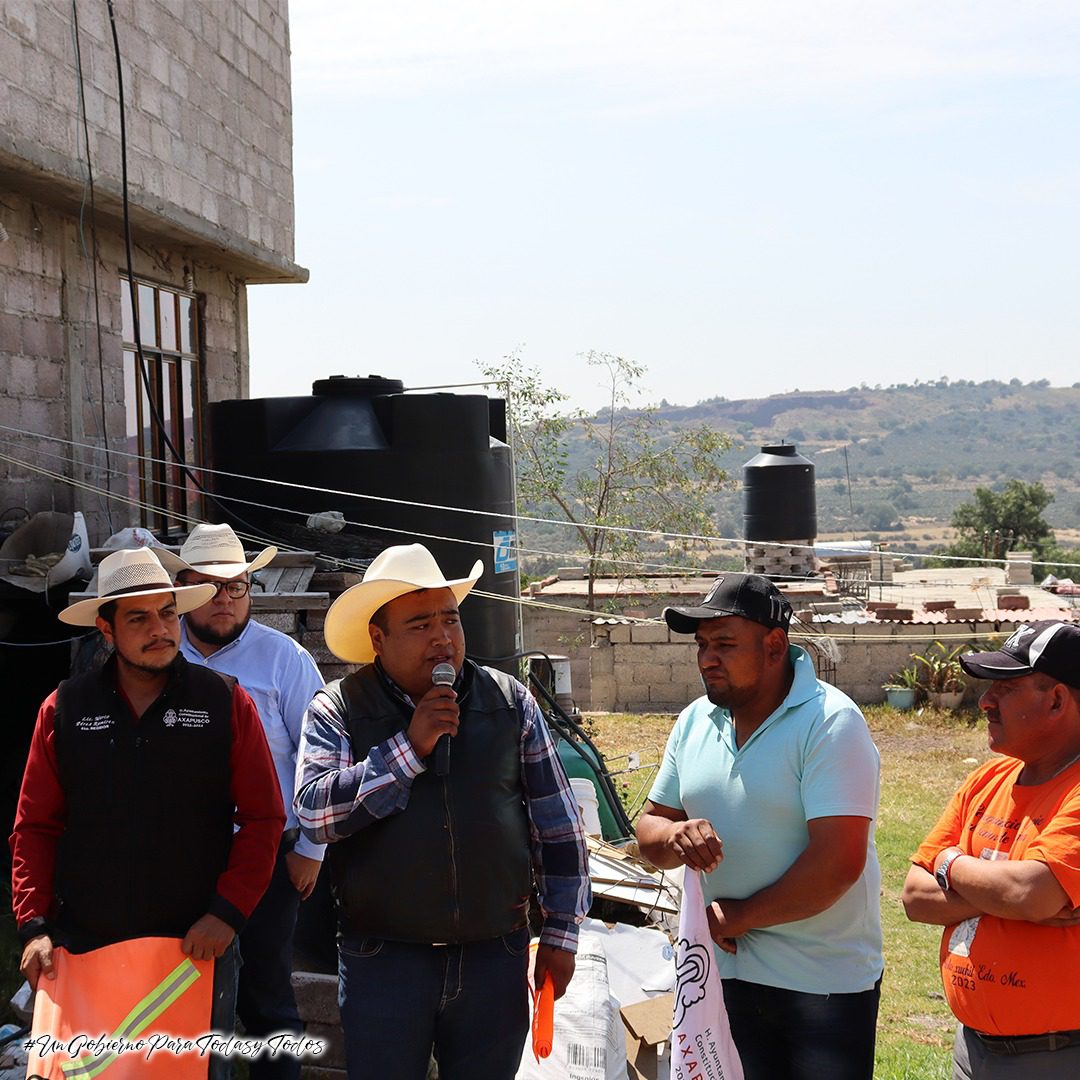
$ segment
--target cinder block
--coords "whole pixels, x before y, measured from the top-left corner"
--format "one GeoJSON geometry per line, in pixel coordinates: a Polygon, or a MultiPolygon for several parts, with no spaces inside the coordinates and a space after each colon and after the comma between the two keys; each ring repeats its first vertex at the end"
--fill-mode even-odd
{"type": "Polygon", "coordinates": [[[639,623],[631,625],[631,641],[635,643],[667,643],[669,639],[669,630],[665,623],[639,623]]]}
{"type": "Polygon", "coordinates": [[[631,669],[631,684],[635,686],[642,685],[670,685],[672,674],[670,666],[647,663],[634,665],[631,669]]]}
{"type": "Polygon", "coordinates": [[[631,625],[623,624],[610,625],[609,632],[609,638],[613,644],[628,644],[631,640],[631,625]]]}
{"type": "MultiPolygon", "coordinates": [[[[335,1024],[309,1024],[305,1026],[305,1033],[308,1037],[323,1040],[324,1050],[320,1055],[306,1058],[306,1066],[302,1071],[303,1076],[333,1077],[344,1076],[345,1061],[343,1032],[339,1022],[335,1024]]],[[[336,985],[336,977],[327,976],[334,979],[336,985]]]]}
{"type": "Polygon", "coordinates": [[[614,650],[609,646],[598,646],[594,644],[590,649],[589,662],[590,670],[594,678],[598,675],[614,674],[614,650]]]}
{"type": "Polygon", "coordinates": [[[300,1017],[307,1024],[314,1023],[332,1025],[340,1024],[340,1017],[337,1001],[338,980],[336,975],[299,971],[292,973],[292,981],[300,1017]]]}
{"type": "Polygon", "coordinates": [[[591,682],[591,706],[594,711],[614,711],[616,698],[617,686],[615,677],[604,675],[599,676],[594,673],[591,682]]]}

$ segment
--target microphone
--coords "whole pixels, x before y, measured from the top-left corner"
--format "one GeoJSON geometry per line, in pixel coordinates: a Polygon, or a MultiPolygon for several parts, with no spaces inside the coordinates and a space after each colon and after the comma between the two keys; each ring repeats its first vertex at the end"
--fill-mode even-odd
{"type": "MultiPolygon", "coordinates": [[[[434,762],[433,771],[436,776],[448,776],[450,759],[450,736],[447,732],[438,739],[432,755],[434,762]]],[[[456,672],[454,666],[446,662],[435,665],[432,671],[432,683],[436,686],[452,686],[456,677],[456,672]]]]}

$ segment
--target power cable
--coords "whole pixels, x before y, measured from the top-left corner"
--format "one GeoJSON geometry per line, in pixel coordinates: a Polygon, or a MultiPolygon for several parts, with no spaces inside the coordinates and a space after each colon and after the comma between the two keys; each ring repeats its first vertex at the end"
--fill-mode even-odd
{"type": "MultiPolygon", "coordinates": [[[[608,557],[606,563],[631,569],[664,570],[674,575],[698,577],[714,572],[714,568],[680,564],[665,564],[644,560],[634,560],[608,557]]],[[[233,496],[218,495],[219,502],[240,505],[303,518],[309,516],[306,511],[296,510],[290,507],[258,502],[233,496]]],[[[586,553],[572,550],[558,552],[517,544],[515,548],[518,554],[568,558],[587,557],[586,553]]],[[[476,539],[432,533],[419,533],[409,529],[410,534],[425,539],[476,546],[476,539]]],[[[404,531],[400,528],[359,520],[345,519],[345,524],[364,530],[394,533],[404,531]]],[[[901,589],[922,587],[925,582],[899,582],[867,578],[864,583],[870,587],[883,585],[901,589]]],[[[936,580],[932,583],[938,587],[975,588],[971,581],[936,580]]],[[[76,459],[67,455],[38,451],[39,455],[69,464],[76,459]]],[[[789,576],[789,580],[820,584],[823,579],[819,576],[789,576]]],[[[179,489],[183,486],[165,481],[161,487],[179,489]]],[[[0,444],[14,440],[0,435],[0,444]]],[[[114,475],[123,476],[122,471],[114,470],[114,475]]],[[[1052,565],[1074,565],[1080,568],[1080,564],[1066,564],[1056,563],[1052,565]]],[[[186,518],[190,522],[198,519],[186,518]]]]}
{"type": "MultiPolygon", "coordinates": [[[[316,486],[271,478],[253,476],[202,466],[191,466],[183,470],[190,476],[193,470],[209,476],[216,476],[340,497],[442,512],[450,512],[505,520],[512,515],[502,512],[424,502],[316,486]]],[[[590,525],[595,530],[655,537],[661,539],[686,539],[716,546],[726,544],[744,548],[748,542],[744,538],[670,532],[617,526],[590,525]]],[[[885,548],[864,553],[870,555],[890,556],[908,559],[931,559],[968,564],[1005,565],[1009,560],[914,552],[885,548]]],[[[100,447],[0,424],[0,430],[99,451],[100,447]]],[[[567,520],[518,515],[514,521],[576,528],[575,524],[567,520]]],[[[752,541],[758,546],[815,551],[815,545],[777,541],[752,541]]],[[[167,459],[114,450],[117,455],[155,463],[170,464],[167,459]]],[[[265,530],[255,529],[234,514],[234,518],[249,526],[257,537],[282,544],[288,543],[268,536],[265,530]]],[[[1059,566],[1080,567],[1080,563],[1033,561],[1034,566],[1059,566]]],[[[844,542],[829,542],[831,547],[843,550],[844,542]]],[[[863,549],[853,549],[851,555],[864,554],[863,549]]],[[[224,496],[211,496],[219,505],[224,496]]],[[[689,568],[690,572],[698,572],[703,568],[689,568]]],[[[560,555],[567,553],[556,552],[549,554],[560,555]]]]}
{"type": "MultiPolygon", "coordinates": [[[[655,568],[664,569],[673,574],[696,576],[709,573],[713,568],[681,564],[659,564],[646,560],[607,558],[605,563],[632,568],[655,568]]],[[[232,496],[219,495],[218,500],[220,504],[235,503],[281,514],[290,514],[306,518],[306,512],[274,504],[267,504],[232,496]]],[[[555,551],[533,548],[518,544],[515,548],[520,554],[567,558],[579,557],[588,558],[587,553],[571,551],[555,551]]],[[[889,586],[895,588],[914,588],[927,583],[921,582],[900,582],[867,578],[864,583],[870,586],[889,586]]],[[[365,521],[346,520],[346,524],[370,531],[399,532],[400,529],[365,521]]],[[[465,544],[476,544],[474,539],[430,533],[414,533],[422,538],[465,544]]],[[[973,588],[972,581],[960,581],[938,580],[932,583],[940,587],[973,588]]],[[[820,576],[796,577],[789,575],[789,580],[818,584],[822,581],[820,576]]],[[[39,451],[47,456],[69,464],[74,459],[66,456],[39,451]]],[[[718,544],[729,544],[742,548],[743,542],[736,539],[718,538],[718,544]]],[[[1045,563],[1036,561],[1034,565],[1076,566],[1080,564],[1062,563],[1045,563]]],[[[180,515],[182,519],[191,522],[199,520],[190,516],[180,515]]],[[[166,481],[160,486],[176,488],[181,486],[171,484],[166,481]]],[[[263,534],[257,533],[252,538],[263,540],[263,534]]],[[[68,440],[54,439],[52,441],[67,444],[68,440]]],[[[165,509],[157,508],[153,512],[164,513],[165,509]]],[[[146,509],[155,504],[140,504],[146,509]]],[[[257,482],[263,478],[247,478],[257,482]]],[[[289,546],[285,541],[278,541],[285,546],[289,546]]],[[[233,517],[239,520],[239,515],[234,513],[233,517]]],[[[935,556],[920,556],[916,554],[915,558],[935,556]]],[[[4,428],[0,425],[0,430],[13,430],[4,428]]],[[[116,475],[125,475],[114,470],[116,475]]],[[[267,480],[266,483],[280,483],[267,480]]],[[[904,557],[912,557],[910,552],[904,557]]]]}
{"type": "MultiPolygon", "coordinates": [[[[128,285],[132,311],[134,344],[145,391],[145,398],[163,443],[172,455],[176,466],[188,477],[200,493],[223,510],[212,492],[208,491],[194,474],[175,445],[168,431],[164,418],[152,391],[149,369],[143,349],[136,281],[133,266],[127,151],[126,112],[123,87],[122,62],[113,0],[106,0],[114,48],[120,125],[121,175],[123,225],[128,285]]],[[[235,514],[234,519],[257,535],[276,543],[277,539],[235,514]]],[[[166,516],[173,515],[173,510],[166,509],[166,516]]]]}
{"type": "MultiPolygon", "coordinates": [[[[612,624],[658,624],[656,618],[641,618],[627,615],[609,616],[579,608],[500,594],[474,589],[472,594],[503,603],[511,603],[523,608],[551,610],[602,621],[612,624]]],[[[854,644],[881,642],[898,643],[903,640],[894,633],[859,633],[850,629],[837,632],[793,631],[790,636],[796,640],[811,640],[832,639],[854,644]]],[[[92,492],[101,490],[83,482],[0,453],[0,460],[22,465],[33,471],[74,487],[92,492]]],[[[961,633],[936,633],[925,635],[941,641],[971,641],[1001,637],[1000,630],[986,631],[969,631],[961,633]]],[[[366,568],[365,563],[329,556],[319,556],[344,569],[360,571],[366,568]]],[[[160,511],[160,507],[134,500],[117,493],[109,493],[109,498],[137,507],[160,511]]],[[[286,550],[301,550],[286,544],[286,550]]],[[[196,523],[198,519],[188,518],[189,523],[196,523]]],[[[942,624],[926,624],[927,628],[942,624]]]]}
{"type": "MultiPolygon", "coordinates": [[[[79,225],[79,237],[85,260],[91,266],[95,319],[97,356],[100,399],[101,435],[106,457],[106,478],[111,470],[111,462],[105,401],[104,355],[100,305],[100,293],[97,264],[99,252],[95,190],[88,122],[85,98],[85,82],[81,56],[80,33],[76,0],[71,0],[72,30],[78,90],[78,110],[81,118],[90,204],[91,252],[86,251],[84,224],[85,194],[80,204],[79,225]]],[[[110,531],[114,531],[110,504],[106,498],[104,508],[110,531]]],[[[112,490],[107,478],[106,488],[112,490]]]]}

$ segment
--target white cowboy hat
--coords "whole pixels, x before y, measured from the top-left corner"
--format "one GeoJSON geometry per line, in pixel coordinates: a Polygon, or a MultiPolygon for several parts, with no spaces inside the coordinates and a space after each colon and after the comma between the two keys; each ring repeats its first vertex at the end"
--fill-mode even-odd
{"type": "Polygon", "coordinates": [[[225,580],[258,570],[270,562],[278,553],[277,547],[269,546],[248,562],[242,543],[228,524],[197,524],[177,554],[162,549],[156,553],[162,564],[174,577],[184,571],[190,571],[225,580]]]}
{"type": "Polygon", "coordinates": [[[94,626],[100,607],[109,601],[123,598],[168,593],[175,594],[178,615],[202,606],[213,598],[215,586],[210,583],[190,586],[176,586],[152,550],[145,548],[115,551],[103,559],[98,568],[98,597],[78,601],[59,613],[58,618],[65,623],[78,626],[94,626]]]}
{"type": "Polygon", "coordinates": [[[327,612],[324,627],[324,637],[328,648],[339,658],[349,663],[371,663],[375,656],[368,628],[371,618],[379,608],[397,597],[419,590],[449,588],[459,603],[466,597],[484,571],[481,559],[475,562],[467,578],[446,580],[430,551],[421,544],[392,546],[379,554],[367,568],[362,582],[349,588],[336,599],[327,612]]]}

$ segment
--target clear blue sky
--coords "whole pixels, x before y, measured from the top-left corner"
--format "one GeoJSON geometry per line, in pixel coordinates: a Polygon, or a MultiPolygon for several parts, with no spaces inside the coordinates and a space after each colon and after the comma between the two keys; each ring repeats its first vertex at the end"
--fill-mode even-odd
{"type": "Polygon", "coordinates": [[[307,394],[314,376],[381,373],[415,386],[473,381],[478,367],[516,349],[580,406],[600,404],[596,377],[579,359],[589,349],[620,353],[646,365],[647,398],[688,405],[703,398],[760,396],[790,390],[951,378],[1047,379],[1066,386],[1080,379],[1080,306],[1076,287],[1080,237],[1080,8],[1070,2],[791,0],[474,2],[291,0],[297,260],[312,271],[309,285],[251,288],[251,395],[307,394]]]}

